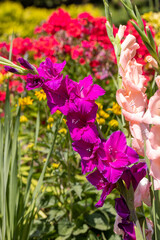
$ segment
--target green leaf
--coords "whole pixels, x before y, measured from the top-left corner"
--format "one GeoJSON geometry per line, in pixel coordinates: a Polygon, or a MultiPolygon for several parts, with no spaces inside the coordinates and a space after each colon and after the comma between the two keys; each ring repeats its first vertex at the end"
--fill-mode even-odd
{"type": "Polygon", "coordinates": [[[38,136],[40,124],[40,108],[38,108],[37,118],[36,122],[36,126],[35,139],[35,146],[37,143],[38,136]]]}
{"type": "Polygon", "coordinates": [[[142,234],[139,228],[135,226],[134,229],[135,229],[136,237],[137,240],[144,240],[144,237],[143,239],[142,234]]]}
{"type": "Polygon", "coordinates": [[[77,228],[73,233],[74,236],[79,236],[77,235],[83,234],[87,232],[89,228],[88,225],[84,224],[83,225],[77,228]]]}
{"type": "Polygon", "coordinates": [[[72,233],[74,228],[75,228],[75,225],[72,223],[68,222],[68,220],[64,219],[62,219],[62,220],[58,222],[58,232],[60,236],[67,236],[67,237],[71,236],[72,233]]]}
{"type": "Polygon", "coordinates": [[[135,6],[135,9],[137,18],[137,22],[139,26],[142,31],[144,30],[144,25],[140,14],[137,8],[137,6],[135,6]]]}
{"type": "Polygon", "coordinates": [[[85,221],[86,219],[87,224],[94,228],[99,230],[104,231],[108,230],[110,227],[108,219],[104,216],[104,214],[98,210],[97,210],[91,214],[85,216],[85,221]]]}
{"type": "Polygon", "coordinates": [[[72,187],[72,188],[80,199],[81,199],[81,195],[82,191],[83,190],[81,185],[76,185],[72,187]]]}

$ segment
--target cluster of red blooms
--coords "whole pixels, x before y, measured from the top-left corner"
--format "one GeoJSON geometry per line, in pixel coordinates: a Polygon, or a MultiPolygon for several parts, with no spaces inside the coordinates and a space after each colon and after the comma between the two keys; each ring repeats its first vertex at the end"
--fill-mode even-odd
{"type": "MultiPolygon", "coordinates": [[[[26,56],[33,57],[34,60],[49,57],[53,62],[57,62],[57,59],[64,59],[68,57],[82,65],[88,64],[90,67],[91,73],[93,73],[94,77],[101,80],[105,79],[116,72],[115,64],[116,60],[113,47],[107,35],[105,24],[107,18],[101,17],[94,18],[88,13],[82,13],[76,18],[71,18],[69,14],[65,11],[61,9],[57,9],[43,25],[36,28],[35,33],[37,34],[37,38],[29,39],[31,38],[22,38],[18,37],[13,40],[13,49],[12,51],[13,55],[12,60],[16,62],[19,57],[26,56]]],[[[142,63],[148,54],[147,50],[133,26],[129,23],[127,23],[127,28],[125,32],[126,36],[129,32],[130,33],[135,36],[140,47],[136,56],[137,61],[142,63]]],[[[8,43],[0,43],[0,55],[7,58],[10,46],[8,43]]],[[[114,29],[114,34],[116,34],[118,30],[115,26],[114,29]]],[[[147,75],[147,70],[144,70],[146,77],[147,75]]],[[[149,77],[149,71],[148,73],[148,79],[149,77]]],[[[22,86],[19,87],[22,89],[22,86]]]]}

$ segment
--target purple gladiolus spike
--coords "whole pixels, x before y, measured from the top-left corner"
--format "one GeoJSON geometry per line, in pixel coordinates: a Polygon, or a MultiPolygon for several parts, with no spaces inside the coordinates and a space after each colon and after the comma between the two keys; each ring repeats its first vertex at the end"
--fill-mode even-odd
{"type": "Polygon", "coordinates": [[[124,172],[122,176],[122,178],[125,182],[128,189],[129,189],[131,183],[132,183],[134,191],[135,191],[140,181],[145,177],[147,170],[147,164],[143,162],[141,162],[137,164],[132,166],[131,168],[127,168],[124,172]]]}
{"type": "Polygon", "coordinates": [[[129,208],[128,207],[124,199],[125,198],[120,197],[122,198],[116,198],[115,201],[115,208],[119,216],[124,219],[128,219],[130,214],[129,208]]]}
{"type": "Polygon", "coordinates": [[[131,148],[127,146],[126,138],[122,131],[115,131],[110,137],[107,141],[103,143],[102,151],[101,158],[102,162],[101,163],[98,167],[99,171],[101,171],[103,175],[107,180],[108,182],[115,183],[120,179],[127,166],[128,166],[138,161],[139,158],[137,153],[131,148]]]}
{"type": "Polygon", "coordinates": [[[136,240],[136,236],[134,228],[134,224],[135,223],[124,220],[122,220],[122,222],[118,224],[118,227],[124,231],[124,235],[123,240],[136,240]]]}
{"type": "Polygon", "coordinates": [[[27,90],[31,90],[33,89],[42,87],[42,86],[44,82],[44,80],[40,77],[38,75],[34,75],[29,73],[30,74],[27,74],[26,82],[27,80],[26,88],[27,90]]]}
{"type": "Polygon", "coordinates": [[[107,195],[109,195],[111,192],[116,186],[116,184],[109,183],[102,175],[98,170],[95,170],[95,171],[87,176],[87,180],[94,186],[98,189],[96,190],[103,190],[101,195],[100,199],[95,206],[98,207],[102,207],[106,199],[107,195]]]}
{"type": "Polygon", "coordinates": [[[96,118],[96,113],[98,108],[97,105],[89,102],[86,102],[86,104],[83,103],[85,102],[79,101],[77,105],[73,104],[74,105],[71,105],[69,113],[67,116],[67,124],[70,131],[71,136],[73,140],[78,140],[82,139],[87,141],[87,138],[89,142],[89,139],[95,138],[98,136],[98,132],[96,127],[94,123],[96,118]],[[87,110],[89,109],[90,111],[87,110]],[[92,105],[92,109],[91,107],[92,105]]]}
{"type": "Polygon", "coordinates": [[[63,79],[63,75],[61,73],[66,63],[66,61],[65,61],[62,63],[52,63],[52,61],[48,58],[46,58],[46,60],[40,64],[39,68],[37,70],[39,74],[39,76],[45,79],[50,81],[46,81],[45,85],[49,88],[48,89],[56,90],[60,87],[62,79],[63,79]]]}
{"type": "Polygon", "coordinates": [[[6,71],[19,74],[19,71],[15,68],[9,66],[5,66],[5,71],[6,71]]]}
{"type": "Polygon", "coordinates": [[[93,84],[92,78],[90,74],[89,76],[84,78],[84,79],[79,81],[79,85],[78,83],[77,86],[75,93],[75,97],[76,96],[82,99],[89,100],[95,100],[100,96],[104,95],[105,94],[105,90],[100,87],[99,85],[95,84],[93,84]]]}
{"type": "Polygon", "coordinates": [[[136,240],[135,230],[134,229],[134,223],[130,221],[130,211],[123,197],[115,199],[116,205],[115,203],[115,208],[119,216],[122,218],[121,223],[118,224],[118,227],[123,230],[124,234],[123,239],[128,240],[136,240]]]}
{"type": "Polygon", "coordinates": [[[33,67],[28,61],[21,57],[22,58],[18,58],[19,63],[24,67],[28,69],[33,71],[35,69],[33,67]]]}
{"type": "Polygon", "coordinates": [[[56,110],[62,111],[61,112],[65,115],[67,115],[69,111],[70,104],[72,104],[71,100],[70,99],[71,94],[72,90],[74,92],[75,85],[76,83],[72,81],[72,80],[67,77],[69,76],[65,76],[65,77],[62,81],[60,86],[57,90],[53,90],[53,89],[48,90],[48,88],[46,88],[46,83],[44,84],[43,89],[45,92],[47,96],[48,101],[47,102],[48,105],[50,109],[52,115],[56,110]]]}

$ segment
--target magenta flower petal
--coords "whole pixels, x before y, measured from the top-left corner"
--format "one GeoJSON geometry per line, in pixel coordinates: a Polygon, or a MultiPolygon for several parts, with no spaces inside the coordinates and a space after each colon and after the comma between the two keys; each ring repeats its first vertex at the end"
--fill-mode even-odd
{"type": "Polygon", "coordinates": [[[21,57],[22,58],[18,58],[19,63],[24,67],[28,69],[33,71],[35,69],[33,67],[28,61],[21,57]]]}
{"type": "Polygon", "coordinates": [[[79,98],[91,101],[96,99],[100,96],[105,94],[104,88],[103,90],[99,85],[94,84],[93,86],[93,83],[92,78],[89,74],[89,76],[84,78],[84,79],[79,81],[79,84],[77,84],[76,92],[75,93],[75,97],[79,97],[79,98]]]}
{"type": "Polygon", "coordinates": [[[13,73],[17,73],[18,75],[19,71],[17,69],[10,66],[5,66],[5,71],[12,72],[13,73]]]}
{"type": "Polygon", "coordinates": [[[72,144],[74,150],[78,152],[83,160],[88,160],[95,157],[96,151],[98,150],[100,142],[100,139],[96,138],[98,139],[91,139],[95,141],[91,142],[87,142],[82,140],[76,141],[75,140],[72,144]]]}
{"type": "Polygon", "coordinates": [[[46,60],[40,64],[39,68],[37,69],[40,77],[42,77],[47,80],[48,79],[55,79],[59,77],[61,72],[63,69],[66,63],[66,61],[65,61],[62,63],[52,63],[52,61],[48,58],[46,58],[46,60]]]}
{"type": "Polygon", "coordinates": [[[97,161],[99,161],[95,158],[97,157],[93,158],[89,160],[82,160],[84,159],[81,160],[82,174],[87,174],[85,173],[91,172],[95,169],[97,165],[97,161]]]}
{"type": "Polygon", "coordinates": [[[134,228],[134,223],[132,222],[127,221],[123,220],[122,219],[122,223],[120,223],[119,222],[118,227],[124,231],[124,235],[123,240],[136,240],[136,236],[134,228]]]}
{"type": "Polygon", "coordinates": [[[110,183],[116,183],[121,177],[123,173],[123,169],[117,169],[110,167],[106,167],[105,172],[103,174],[104,178],[110,183]]]}
{"type": "Polygon", "coordinates": [[[121,152],[116,152],[118,153],[115,153],[114,157],[115,159],[112,163],[112,161],[108,164],[112,167],[118,169],[118,168],[122,168],[126,167],[129,163],[129,159],[127,155],[125,153],[121,152]]]}
{"type": "Polygon", "coordinates": [[[39,77],[39,75],[34,75],[29,73],[28,75],[27,73],[26,83],[27,81],[26,88],[27,90],[31,90],[33,89],[42,87],[44,82],[43,78],[39,77]]]}
{"type": "Polygon", "coordinates": [[[115,150],[121,152],[125,152],[125,151],[127,147],[126,137],[125,137],[124,133],[120,131],[117,131],[113,133],[112,134],[108,140],[107,139],[106,145],[106,149],[107,147],[109,151],[113,149],[113,151],[115,150]]]}
{"type": "Polygon", "coordinates": [[[115,201],[115,208],[117,212],[120,217],[125,219],[129,218],[130,214],[130,212],[126,203],[123,197],[119,198],[116,198],[115,201]]]}
{"type": "Polygon", "coordinates": [[[130,164],[136,163],[138,161],[139,157],[136,151],[130,147],[128,145],[127,148],[126,153],[128,156],[130,164]]]}
{"type": "Polygon", "coordinates": [[[147,167],[146,163],[145,163],[139,162],[141,163],[136,164],[131,167],[126,169],[123,174],[122,177],[122,178],[125,182],[127,186],[128,190],[129,189],[131,182],[135,191],[135,189],[136,189],[139,183],[143,177],[145,177],[147,171],[147,167]]]}
{"type": "Polygon", "coordinates": [[[102,207],[106,199],[106,198],[112,191],[116,186],[116,185],[111,183],[107,183],[106,186],[103,191],[101,195],[100,199],[96,204],[95,206],[98,208],[98,207],[102,207]]]}

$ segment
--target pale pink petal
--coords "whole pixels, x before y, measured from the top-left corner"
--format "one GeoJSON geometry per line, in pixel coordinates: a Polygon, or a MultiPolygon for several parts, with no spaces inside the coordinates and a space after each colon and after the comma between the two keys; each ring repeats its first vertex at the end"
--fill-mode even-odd
{"type": "Polygon", "coordinates": [[[150,175],[154,178],[154,189],[156,190],[160,190],[160,158],[158,159],[157,159],[153,161],[151,161],[150,175]]]}
{"type": "Polygon", "coordinates": [[[160,158],[160,133],[159,135],[160,130],[160,126],[153,126],[151,129],[146,142],[146,153],[147,157],[151,160],[154,160],[160,158]]]}
{"type": "Polygon", "coordinates": [[[160,125],[160,90],[157,90],[156,92],[149,100],[148,108],[146,112],[143,117],[143,122],[148,123],[146,124],[151,124],[160,125]]]}

